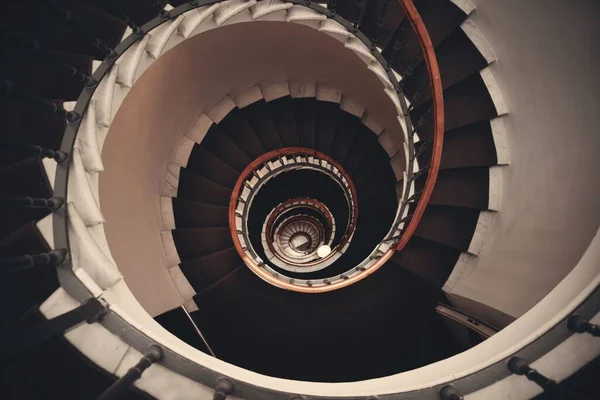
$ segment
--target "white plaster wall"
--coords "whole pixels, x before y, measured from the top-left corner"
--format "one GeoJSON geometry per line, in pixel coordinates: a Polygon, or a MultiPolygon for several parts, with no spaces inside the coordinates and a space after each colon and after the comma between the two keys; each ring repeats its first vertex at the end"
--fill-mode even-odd
{"type": "MultiPolygon", "coordinates": [[[[600,80],[597,42],[600,37],[600,3],[596,0],[471,0],[477,8],[471,17],[490,44],[498,59],[490,66],[502,90],[510,112],[505,121],[511,157],[510,165],[501,169],[503,189],[500,211],[494,218],[487,240],[479,257],[475,258],[451,293],[462,297],[461,308],[487,320],[480,303],[510,316],[519,317],[545,296],[575,265],[591,241],[600,223],[600,163],[598,159],[600,148],[600,80]]],[[[487,317],[500,326],[507,324],[490,313],[487,317]]]]}
{"type": "Polygon", "coordinates": [[[227,95],[257,83],[267,83],[291,80],[326,83],[366,106],[372,116],[388,130],[400,145],[402,136],[396,118],[396,110],[385,93],[381,82],[354,53],[344,48],[341,42],[315,30],[299,24],[272,22],[253,22],[226,26],[200,34],[170,50],[147,70],[129,93],[112,123],[102,154],[105,170],[100,177],[100,202],[105,221],[105,231],[112,254],[127,283],[138,300],[152,316],[183,304],[183,300],[173,285],[167,270],[168,265],[161,239],[160,195],[171,154],[189,125],[206,109],[227,95]]]}

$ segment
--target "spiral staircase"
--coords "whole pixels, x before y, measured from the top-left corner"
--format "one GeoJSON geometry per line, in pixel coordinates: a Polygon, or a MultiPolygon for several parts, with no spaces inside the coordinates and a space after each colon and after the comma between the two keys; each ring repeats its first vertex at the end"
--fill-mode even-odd
{"type": "Polygon", "coordinates": [[[509,165],[508,108],[491,67],[497,57],[471,17],[476,8],[467,0],[252,1],[32,0],[7,3],[2,14],[1,203],[0,245],[2,326],[0,390],[3,398],[313,399],[392,399],[591,398],[600,349],[598,320],[599,238],[580,251],[581,260],[540,297],[540,302],[517,319],[481,304],[473,306],[452,292],[485,251],[497,213],[502,213],[503,171],[509,165]],[[182,119],[178,130],[161,132],[170,148],[152,142],[134,153],[121,150],[135,121],[152,120],[143,102],[160,85],[167,87],[183,76],[172,66],[191,62],[195,49],[225,43],[215,57],[235,61],[218,76],[190,77],[222,82],[199,108],[191,97],[179,104],[190,116],[163,114],[164,121],[182,119]],[[150,199],[118,180],[143,164],[134,162],[139,156],[162,166],[162,175],[147,174],[155,191],[150,199]],[[261,63],[246,62],[266,39],[273,40],[261,63]],[[158,240],[133,246],[137,234],[155,236],[158,240]],[[131,229],[139,215],[149,220],[131,229]],[[290,41],[298,54],[285,53],[290,41]]]}

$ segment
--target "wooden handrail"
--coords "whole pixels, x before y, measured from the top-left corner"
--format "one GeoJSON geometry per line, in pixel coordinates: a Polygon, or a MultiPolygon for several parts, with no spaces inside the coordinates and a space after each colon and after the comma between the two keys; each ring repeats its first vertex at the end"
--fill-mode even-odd
{"type": "MultiPolygon", "coordinates": [[[[432,89],[433,110],[434,132],[433,133],[432,154],[427,177],[424,188],[412,217],[402,235],[396,247],[396,251],[401,251],[405,247],[416,230],[421,220],[425,210],[428,204],[436,182],[441,161],[444,135],[444,113],[443,90],[439,68],[435,54],[435,50],[428,32],[422,19],[414,5],[412,0],[397,0],[417,36],[423,55],[423,60],[426,66],[430,84],[432,89]]],[[[410,136],[410,131],[406,133],[410,136]]]]}

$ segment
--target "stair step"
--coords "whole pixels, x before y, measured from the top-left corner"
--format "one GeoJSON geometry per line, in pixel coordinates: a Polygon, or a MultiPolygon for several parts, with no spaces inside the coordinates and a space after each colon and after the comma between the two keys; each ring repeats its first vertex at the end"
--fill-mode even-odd
{"type": "Polygon", "coordinates": [[[200,175],[202,175],[228,188],[232,189],[235,185],[239,175],[239,173],[205,148],[199,145],[194,145],[186,168],[200,175]]]}
{"type": "Polygon", "coordinates": [[[329,155],[331,154],[331,150],[334,140],[337,126],[341,117],[342,112],[339,108],[339,104],[331,102],[321,101],[317,101],[316,120],[316,136],[315,149],[329,155]]]}
{"type": "Polygon", "coordinates": [[[395,253],[390,262],[406,269],[416,276],[422,279],[437,289],[441,289],[447,279],[452,271],[460,255],[460,252],[449,247],[414,236],[401,252],[395,253]]]}
{"type": "Polygon", "coordinates": [[[228,188],[205,177],[193,171],[186,168],[181,168],[179,176],[179,181],[177,197],[185,199],[217,205],[225,206],[229,205],[230,198],[232,191],[228,188]]]}
{"type": "MultiPolygon", "coordinates": [[[[55,268],[39,268],[10,273],[5,273],[0,281],[0,297],[1,301],[0,312],[2,316],[0,323],[0,328],[5,328],[14,323],[33,306],[42,302],[59,287],[55,268]]],[[[27,222],[0,240],[0,258],[5,258],[29,254],[38,254],[48,252],[50,249],[36,226],[35,222],[27,222]]]]}
{"type": "MultiPolygon", "coordinates": [[[[478,74],[463,80],[457,84],[444,91],[444,100],[445,130],[448,131],[456,129],[479,122],[490,120],[498,115],[494,102],[481,76],[478,74]]],[[[412,121],[418,121],[427,111],[431,106],[431,101],[427,101],[418,107],[410,113],[412,121]]],[[[433,123],[431,115],[418,133],[421,140],[427,139],[432,136],[433,128],[433,123]]]]}
{"type": "Polygon", "coordinates": [[[284,147],[295,147],[299,146],[298,130],[294,112],[294,102],[290,96],[285,96],[267,103],[281,142],[284,147]]]}
{"type": "Polygon", "coordinates": [[[316,115],[316,100],[313,98],[296,98],[293,102],[296,125],[297,125],[299,143],[300,147],[310,148],[311,149],[315,148],[316,115]]]}
{"type": "Polygon", "coordinates": [[[175,225],[177,229],[184,228],[215,227],[224,227],[228,226],[228,207],[218,206],[184,199],[172,198],[175,225]]]}
{"type": "Polygon", "coordinates": [[[224,119],[220,121],[218,125],[223,131],[249,159],[254,160],[266,152],[266,151],[259,139],[256,136],[249,124],[245,119],[240,109],[234,107],[224,119]]]}
{"type": "MultiPolygon", "coordinates": [[[[96,365],[83,355],[61,335],[50,339],[22,354],[16,359],[0,366],[0,384],[3,389],[3,399],[12,400],[20,399],[39,400],[51,398],[72,399],[96,399],[117,380],[116,376],[107,372],[96,365]],[[61,363],[57,369],[57,361],[61,363]]],[[[31,310],[21,322],[23,328],[29,328],[46,320],[38,310],[31,310]]],[[[125,389],[122,397],[133,400],[150,400],[155,398],[135,387],[125,389]]],[[[30,284],[23,281],[24,288],[30,284]]]]}
{"type": "MultiPolygon", "coordinates": [[[[10,53],[11,61],[3,66],[3,79],[10,81],[21,89],[46,99],[59,98],[68,101],[77,100],[85,84],[77,78],[72,76],[68,71],[57,63],[35,54],[20,52],[10,53]]],[[[60,53],[54,54],[62,61],[69,64],[82,73],[90,76],[92,71],[92,57],[84,55],[60,53]]]]}
{"type": "Polygon", "coordinates": [[[180,306],[155,317],[156,321],[175,336],[191,346],[202,351],[207,354],[211,353],[196,330],[194,326],[186,314],[186,313],[180,306]]]}
{"type": "MultiPolygon", "coordinates": [[[[158,15],[158,11],[154,4],[156,1],[140,0],[121,0],[118,4],[122,11],[139,26],[140,26],[152,19],[158,15]]],[[[113,15],[118,18],[120,18],[120,16],[113,8],[110,1],[102,0],[78,0],[91,5],[105,12],[113,15]]],[[[167,0],[159,0],[163,7],[167,4],[167,0]]]]}
{"type": "Polygon", "coordinates": [[[233,246],[233,244],[229,227],[214,227],[209,228],[195,228],[177,229],[172,231],[173,238],[181,261],[186,261],[204,256],[233,246]]]}
{"type": "Polygon", "coordinates": [[[369,0],[366,4],[364,16],[360,29],[371,41],[377,35],[379,38],[377,46],[384,49],[389,44],[391,45],[390,41],[393,41],[395,33],[405,17],[403,10],[397,1],[388,1],[389,5],[383,27],[379,28],[378,23],[383,5],[386,0],[369,0]]]}
{"type": "Polygon", "coordinates": [[[182,271],[196,292],[200,293],[206,288],[220,279],[241,265],[242,261],[234,247],[222,250],[198,258],[183,262],[179,265],[182,271]]]}
{"type": "MultiPolygon", "coordinates": [[[[466,168],[445,170],[439,171],[435,186],[428,204],[435,205],[444,205],[484,210],[488,209],[489,197],[489,187],[490,183],[489,174],[489,168],[485,167],[466,168]]],[[[415,181],[415,190],[419,191],[423,190],[426,179],[425,173],[415,181]]]]}
{"type": "MultiPolygon", "coordinates": [[[[498,160],[491,126],[488,121],[485,121],[465,126],[445,133],[440,169],[446,169],[472,167],[494,166],[498,164],[498,160]]],[[[431,158],[431,149],[429,146],[418,158],[420,165],[425,165],[429,163],[431,158]]],[[[424,142],[415,143],[415,151],[417,151],[424,142]]]]}
{"type": "Polygon", "coordinates": [[[415,232],[415,235],[427,240],[446,245],[460,251],[464,252],[468,251],[476,227],[480,212],[479,210],[456,207],[431,205],[426,208],[422,219],[415,232]]]}
{"type": "Polygon", "coordinates": [[[260,142],[264,151],[272,151],[284,147],[277,132],[277,128],[274,123],[274,119],[270,112],[268,103],[262,99],[247,106],[240,110],[242,115],[260,142]]]}
{"type": "MultiPolygon", "coordinates": [[[[45,2],[23,0],[14,5],[8,4],[3,11],[8,16],[22,14],[23,10],[27,10],[27,24],[23,24],[21,20],[5,25],[10,31],[22,38],[30,40],[38,40],[44,48],[75,54],[90,55],[97,59],[104,59],[105,54],[93,46],[92,40],[64,22],[45,2]]],[[[126,27],[124,21],[96,8],[83,3],[69,2],[68,9],[72,19],[90,31],[104,43],[111,48],[116,46],[120,41],[126,27]]]]}
{"type": "Polygon", "coordinates": [[[368,156],[370,151],[376,146],[380,147],[376,135],[363,125],[359,128],[349,149],[342,163],[343,167],[345,168],[346,172],[353,176],[357,169],[368,156]]]}
{"type": "MultiPolygon", "coordinates": [[[[438,45],[459,26],[468,17],[465,13],[451,1],[445,0],[428,0],[415,2],[416,7],[427,29],[434,47],[438,45]]],[[[414,59],[416,55],[420,53],[420,46],[417,38],[411,27],[401,34],[400,38],[402,45],[401,50],[396,52],[393,60],[390,60],[394,40],[391,40],[384,51],[384,56],[388,61],[393,62],[394,69],[403,75],[406,69],[414,59]]]]}
{"type": "Polygon", "coordinates": [[[342,163],[346,156],[359,130],[362,129],[362,124],[360,119],[353,115],[344,112],[341,117],[337,127],[335,137],[331,149],[331,153],[333,158],[340,163],[342,163]]]}
{"type": "Polygon", "coordinates": [[[445,337],[449,333],[435,314],[434,309],[442,294],[403,269],[384,266],[368,278],[342,290],[312,296],[278,289],[261,280],[247,268],[242,268],[229,279],[202,295],[197,295],[194,300],[203,307],[191,314],[219,358],[260,373],[295,379],[332,382],[365,379],[388,375],[419,366],[432,361],[431,357],[438,351],[450,354],[452,349],[445,337]],[[239,326],[244,326],[244,341],[239,340],[239,326]],[[432,335],[423,335],[423,326],[427,326],[432,335]],[[288,359],[291,351],[297,356],[291,364],[288,359]],[[367,340],[370,346],[362,347],[355,344],[367,340]],[[296,332],[294,341],[289,340],[289,331],[296,332]],[[357,329],[356,320],[369,329],[357,329]],[[422,349],[436,345],[436,352],[422,349]],[[347,350],[351,347],[355,350],[350,355],[347,350]],[[373,368],[360,368],[371,364],[373,368]],[[349,301],[353,307],[347,307],[349,301]],[[398,310],[403,310],[399,317],[398,310]]]}
{"type": "Polygon", "coordinates": [[[213,124],[209,129],[205,137],[200,146],[205,148],[235,170],[239,172],[242,172],[246,166],[250,164],[251,161],[240,149],[223,131],[218,125],[213,124]]]}
{"type": "MultiPolygon", "coordinates": [[[[25,103],[9,102],[4,102],[0,110],[0,121],[2,121],[2,129],[0,133],[0,140],[27,144],[38,145],[50,149],[59,150],[66,125],[65,119],[41,110],[38,108],[25,103]]],[[[0,148],[0,154],[2,158],[0,165],[7,165],[17,161],[22,160],[22,154],[14,154],[15,152],[7,146],[2,145],[0,148]]],[[[62,101],[56,99],[55,104],[62,105],[62,101]]]]}
{"type": "MultiPolygon", "coordinates": [[[[462,29],[456,29],[438,46],[436,47],[435,52],[440,72],[443,89],[445,90],[470,76],[477,74],[488,65],[488,62],[469,38],[462,29]]],[[[407,77],[404,87],[404,92],[408,99],[412,99],[416,91],[421,89],[422,93],[422,97],[414,105],[418,105],[430,99],[431,97],[431,90],[429,84],[425,85],[424,91],[420,88],[427,78],[427,71],[424,63],[421,63],[415,70],[412,75],[407,77]]]]}

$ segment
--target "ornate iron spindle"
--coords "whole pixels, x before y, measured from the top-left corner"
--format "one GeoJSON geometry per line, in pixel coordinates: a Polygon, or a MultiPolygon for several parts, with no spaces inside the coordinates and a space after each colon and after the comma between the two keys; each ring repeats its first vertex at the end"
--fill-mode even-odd
{"type": "Polygon", "coordinates": [[[58,115],[65,118],[70,122],[76,122],[80,120],[81,116],[75,112],[66,110],[62,107],[50,101],[44,100],[36,96],[16,88],[12,82],[7,81],[3,81],[0,87],[0,93],[4,94],[7,97],[14,100],[26,102],[50,113],[58,115]]]}
{"type": "Polygon", "coordinates": [[[132,31],[133,35],[137,37],[140,37],[144,35],[144,33],[140,26],[137,25],[122,9],[119,5],[119,0],[110,0],[112,8],[119,17],[125,21],[132,31]]]}
{"type": "Polygon", "coordinates": [[[37,145],[32,145],[15,142],[6,142],[0,141],[0,146],[5,146],[14,148],[18,151],[26,152],[32,155],[39,156],[43,158],[50,158],[54,159],[57,163],[61,163],[65,162],[68,158],[68,154],[64,152],[45,148],[37,145]]]}
{"type": "Polygon", "coordinates": [[[374,51],[376,48],[381,34],[386,21],[388,9],[389,9],[390,0],[384,0],[379,17],[377,23],[376,33],[372,39],[371,47],[374,51]]]}
{"type": "Polygon", "coordinates": [[[6,197],[4,198],[0,198],[0,207],[13,207],[36,208],[44,208],[48,209],[52,211],[56,211],[62,207],[64,203],[64,199],[55,197],[49,198],[16,197],[6,197]]]}
{"type": "Polygon", "coordinates": [[[423,53],[419,52],[413,59],[410,64],[409,64],[405,70],[399,85],[401,91],[406,83],[406,81],[407,77],[411,76],[414,71],[419,64],[420,64],[423,59],[423,53]]]}
{"type": "Polygon", "coordinates": [[[46,253],[31,255],[24,255],[2,259],[0,261],[0,270],[3,272],[14,272],[41,266],[49,266],[47,265],[55,266],[60,264],[66,259],[66,251],[63,249],[56,249],[46,253]]]}
{"type": "Polygon", "coordinates": [[[352,24],[352,30],[355,34],[358,30],[358,26],[359,26],[362,13],[362,10],[366,0],[356,0],[356,11],[354,20],[352,24]]]}
{"type": "Polygon", "coordinates": [[[65,8],[61,5],[57,5],[55,1],[51,0],[46,0],[46,1],[54,13],[64,22],[80,34],[86,37],[91,41],[93,46],[99,50],[109,58],[113,58],[117,56],[117,54],[112,48],[107,45],[88,28],[85,24],[81,23],[73,18],[71,11],[65,8]]]}
{"type": "Polygon", "coordinates": [[[121,395],[125,393],[133,384],[136,381],[142,376],[143,372],[153,364],[161,360],[164,356],[163,349],[157,345],[152,345],[136,365],[132,367],[120,378],[115,382],[103,393],[98,398],[98,400],[105,400],[121,398],[121,395]]]}
{"type": "Polygon", "coordinates": [[[430,107],[419,119],[416,125],[413,126],[412,136],[413,134],[413,136],[419,132],[422,127],[423,127],[429,118],[433,111],[433,107],[430,107]]]}
{"type": "Polygon", "coordinates": [[[223,378],[219,378],[216,383],[214,397],[213,395],[213,400],[225,400],[233,391],[233,384],[230,380],[223,378]]]}
{"type": "Polygon", "coordinates": [[[567,323],[568,329],[576,333],[588,333],[596,337],[600,337],[600,325],[595,324],[591,324],[588,320],[580,316],[576,315],[572,315],[568,318],[567,323]]]}
{"type": "Polygon", "coordinates": [[[78,307],[56,317],[51,319],[40,322],[32,327],[25,328],[25,330],[19,330],[7,332],[0,335],[0,360],[4,361],[13,359],[21,353],[36,347],[48,340],[61,335],[73,328],[84,322],[91,323],[99,322],[109,310],[100,299],[93,298],[78,307]]]}
{"type": "Polygon", "coordinates": [[[408,198],[406,202],[408,203],[412,202],[423,193],[423,190],[419,190],[414,193],[408,198]]]}
{"type": "Polygon", "coordinates": [[[400,50],[403,44],[403,38],[405,34],[409,31],[410,25],[407,18],[404,18],[396,31],[391,53],[388,58],[389,58],[389,65],[392,69],[394,64],[396,55],[400,50]]]}

